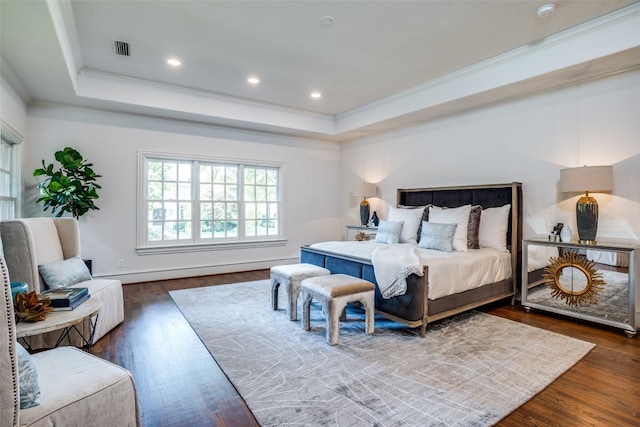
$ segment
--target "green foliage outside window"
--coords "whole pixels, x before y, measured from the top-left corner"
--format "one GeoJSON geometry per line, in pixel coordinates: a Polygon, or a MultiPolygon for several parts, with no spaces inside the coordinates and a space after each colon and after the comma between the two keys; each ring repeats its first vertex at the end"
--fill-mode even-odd
{"type": "Polygon", "coordinates": [[[229,239],[233,240],[244,237],[263,237],[279,235],[279,211],[280,207],[279,192],[279,169],[275,167],[259,167],[237,164],[216,163],[190,160],[148,159],[146,163],[147,207],[147,240],[151,241],[229,239]]]}

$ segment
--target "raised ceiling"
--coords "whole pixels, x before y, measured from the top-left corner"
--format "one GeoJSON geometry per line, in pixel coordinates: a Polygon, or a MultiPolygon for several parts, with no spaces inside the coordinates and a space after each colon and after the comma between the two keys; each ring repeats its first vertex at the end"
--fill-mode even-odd
{"type": "Polygon", "coordinates": [[[633,1],[556,1],[554,14],[542,19],[535,14],[544,1],[158,1],[21,1],[1,0],[0,4],[2,75],[28,103],[49,102],[340,141],[422,121],[513,97],[640,67],[640,3],[633,1]],[[113,40],[129,42],[131,57],[115,55],[113,40]],[[172,56],[181,60],[181,67],[170,67],[165,61],[172,56]],[[246,83],[249,76],[260,77],[258,86],[246,83]],[[322,98],[310,98],[311,91],[322,92],[322,98]],[[325,16],[332,16],[332,24],[322,23],[325,16]]]}

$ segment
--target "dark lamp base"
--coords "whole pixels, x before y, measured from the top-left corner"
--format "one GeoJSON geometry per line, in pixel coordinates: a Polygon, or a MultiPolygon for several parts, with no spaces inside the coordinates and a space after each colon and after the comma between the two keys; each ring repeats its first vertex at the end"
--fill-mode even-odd
{"type": "Polygon", "coordinates": [[[598,205],[595,199],[587,194],[579,199],[576,205],[576,216],[579,239],[580,243],[591,244],[595,244],[597,231],[598,219],[598,205]],[[587,242],[594,242],[592,243],[586,243],[587,242]]]}
{"type": "Polygon", "coordinates": [[[368,201],[364,200],[360,203],[360,218],[361,224],[362,226],[366,226],[368,224],[370,212],[370,205],[368,201]]]}

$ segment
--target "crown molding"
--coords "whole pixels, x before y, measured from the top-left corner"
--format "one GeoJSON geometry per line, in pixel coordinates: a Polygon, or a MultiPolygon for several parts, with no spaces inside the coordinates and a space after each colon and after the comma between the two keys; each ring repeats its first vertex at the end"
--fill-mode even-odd
{"type": "Polygon", "coordinates": [[[16,75],[0,53],[0,78],[2,78],[2,87],[4,87],[10,92],[14,94],[16,99],[20,101],[25,109],[27,104],[32,101],[30,94],[21,81],[16,75]]]}
{"type": "Polygon", "coordinates": [[[80,69],[80,64],[76,61],[81,60],[79,45],[76,28],[73,22],[73,14],[71,10],[71,5],[66,0],[47,0],[47,6],[62,54],[66,69],[73,87],[77,92],[77,79],[80,69]],[[74,41],[76,45],[74,49],[74,41]]]}
{"type": "MultiPolygon", "coordinates": [[[[416,86],[412,88],[362,106],[336,116],[336,132],[340,134],[413,113],[486,92],[522,82],[577,65],[629,50],[640,46],[640,2],[614,12],[531,44],[520,47],[416,86]]],[[[558,86],[565,86],[571,82],[559,82],[558,86]]],[[[623,70],[611,70],[609,74],[623,70]]]]}
{"type": "Polygon", "coordinates": [[[336,129],[333,116],[285,108],[270,104],[240,99],[198,90],[90,70],[82,70],[78,77],[77,96],[172,111],[204,117],[216,118],[238,122],[247,122],[284,129],[289,129],[328,135],[332,135],[336,129]]]}
{"type": "MultiPolygon", "coordinates": [[[[584,67],[592,61],[598,61],[625,51],[632,51],[640,46],[640,1],[631,5],[575,27],[416,86],[406,90],[334,116],[314,113],[183,87],[101,72],[84,68],[71,0],[46,0],[70,78],[77,96],[97,100],[123,104],[163,115],[171,112],[183,117],[192,117],[194,121],[223,123],[234,127],[265,128],[284,133],[312,134],[319,137],[344,139],[380,132],[394,126],[405,125],[410,121],[423,122],[438,110],[449,111],[452,107],[463,108],[467,99],[470,106],[490,103],[505,97],[524,96],[531,93],[538,80],[544,82],[546,90],[579,83],[585,79],[577,78],[567,71],[584,67]],[[558,81],[548,81],[547,76],[557,75],[558,81]]],[[[624,70],[612,68],[601,72],[600,76],[613,74],[624,70]]],[[[627,59],[627,69],[636,67],[627,59]]],[[[584,78],[598,78],[593,74],[584,78]]]]}

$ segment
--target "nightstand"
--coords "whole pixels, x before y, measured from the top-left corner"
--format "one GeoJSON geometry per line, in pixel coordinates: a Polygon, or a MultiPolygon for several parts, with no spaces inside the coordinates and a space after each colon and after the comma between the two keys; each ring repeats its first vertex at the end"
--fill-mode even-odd
{"type": "Polygon", "coordinates": [[[636,335],[640,325],[640,301],[639,289],[640,277],[638,269],[640,265],[640,241],[621,240],[599,241],[595,244],[582,244],[575,241],[567,242],[550,241],[547,237],[523,239],[523,253],[521,303],[528,311],[532,308],[594,322],[622,329],[630,338],[636,335]]]}
{"type": "Polygon", "coordinates": [[[352,240],[349,236],[352,231],[354,232],[354,239],[357,234],[361,232],[365,233],[371,240],[375,239],[375,236],[377,232],[377,227],[358,226],[354,225],[346,225],[345,228],[345,235],[344,240],[352,240]]]}

